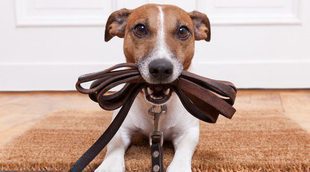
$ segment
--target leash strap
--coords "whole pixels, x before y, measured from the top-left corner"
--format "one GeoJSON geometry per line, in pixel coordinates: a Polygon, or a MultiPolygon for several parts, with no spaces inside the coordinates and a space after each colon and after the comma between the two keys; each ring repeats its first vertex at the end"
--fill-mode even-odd
{"type": "MultiPolygon", "coordinates": [[[[131,106],[138,93],[143,89],[149,86],[155,86],[147,83],[141,76],[136,64],[128,63],[122,63],[100,72],[84,75],[79,78],[76,84],[76,89],[80,92],[89,95],[90,99],[98,103],[100,107],[106,110],[113,110],[121,108],[119,112],[105,132],[100,137],[81,157],[72,167],[69,171],[76,172],[81,171],[95,158],[114,136],[124,121],[131,106]],[[108,93],[112,88],[124,83],[126,85],[119,91],[112,94],[108,93]],[[84,88],[81,84],[92,82],[90,88],[84,88]]],[[[236,110],[232,106],[235,100],[237,90],[232,83],[225,81],[214,80],[196,75],[187,71],[183,71],[177,80],[172,83],[163,85],[173,90],[178,96],[186,110],[195,117],[203,121],[211,123],[215,123],[219,115],[220,114],[231,119],[236,110]]],[[[162,159],[161,137],[160,142],[158,136],[154,135],[152,139],[151,154],[152,152],[152,165],[159,165],[159,172],[163,171],[162,159]],[[158,151],[160,155],[153,157],[153,153],[158,151]]],[[[156,166],[154,170],[158,170],[156,166]]]]}
{"type": "Polygon", "coordinates": [[[159,129],[159,122],[161,115],[162,115],[167,112],[167,107],[166,105],[162,105],[158,106],[153,105],[148,111],[149,115],[153,116],[154,118],[153,131],[150,136],[151,157],[151,163],[152,161],[151,168],[151,172],[164,172],[163,163],[163,152],[162,147],[164,139],[163,138],[163,131],[162,133],[159,129]]]}
{"type": "Polygon", "coordinates": [[[140,89],[138,88],[142,86],[135,85],[133,89],[133,95],[131,98],[130,96],[125,100],[127,100],[125,104],[122,107],[119,112],[115,117],[111,124],[109,126],[105,131],[93,145],[82,155],[72,167],[70,170],[72,172],[79,172],[83,170],[101,151],[109,142],[113,137],[116,133],[125,119],[136,96],[139,92],[141,88],[140,89]]]}
{"type": "Polygon", "coordinates": [[[151,137],[152,143],[150,147],[151,147],[151,172],[164,172],[163,163],[163,152],[161,143],[162,137],[162,135],[152,135],[151,137]]]}

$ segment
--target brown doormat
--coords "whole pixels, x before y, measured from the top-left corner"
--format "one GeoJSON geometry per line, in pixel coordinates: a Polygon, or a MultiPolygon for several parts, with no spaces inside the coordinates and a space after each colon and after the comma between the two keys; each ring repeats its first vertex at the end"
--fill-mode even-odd
{"type": "MultiPolygon", "coordinates": [[[[229,120],[222,118],[215,124],[209,124],[201,123],[201,133],[199,146],[193,158],[192,166],[193,172],[218,171],[226,172],[231,171],[310,171],[310,142],[309,133],[301,129],[298,125],[286,118],[282,113],[277,111],[261,112],[239,111],[233,119],[229,120]]],[[[49,115],[32,128],[0,149],[0,171],[67,171],[70,167],[88,148],[100,135],[111,120],[111,115],[109,112],[97,111],[64,111],[53,113],[49,115]]],[[[146,140],[142,139],[136,139],[135,144],[126,152],[126,171],[131,172],[145,172],[150,170],[150,161],[148,145],[146,140]]],[[[165,168],[171,160],[173,152],[172,146],[165,144],[165,168]]],[[[87,171],[93,171],[99,164],[104,156],[104,151],[88,166],[87,171]]]]}

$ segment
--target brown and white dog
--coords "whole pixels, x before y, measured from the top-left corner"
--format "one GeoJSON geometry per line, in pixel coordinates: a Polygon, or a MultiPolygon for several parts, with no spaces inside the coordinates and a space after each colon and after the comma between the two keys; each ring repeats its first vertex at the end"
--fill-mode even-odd
{"type": "MultiPolygon", "coordinates": [[[[182,70],[186,70],[190,67],[194,52],[194,40],[210,40],[210,26],[209,21],[206,15],[199,12],[195,11],[189,13],[175,6],[169,5],[147,4],[132,10],[127,9],[123,9],[113,12],[108,19],[106,26],[105,37],[105,42],[116,36],[124,39],[124,52],[127,62],[136,63],[142,76],[147,82],[156,84],[161,83],[168,83],[174,81],[181,74],[182,70]]],[[[175,150],[175,154],[173,160],[166,170],[169,172],[191,172],[191,160],[199,139],[199,121],[187,112],[182,105],[178,98],[173,92],[171,96],[168,96],[171,90],[155,90],[149,87],[137,97],[126,119],[120,129],[108,145],[105,159],[102,163],[96,170],[96,172],[125,172],[124,154],[131,141],[131,136],[138,131],[148,136],[153,131],[153,117],[147,114],[150,107],[155,104],[166,104],[168,109],[166,113],[160,119],[159,126],[160,130],[164,132],[164,140],[172,140],[175,150]]]]}

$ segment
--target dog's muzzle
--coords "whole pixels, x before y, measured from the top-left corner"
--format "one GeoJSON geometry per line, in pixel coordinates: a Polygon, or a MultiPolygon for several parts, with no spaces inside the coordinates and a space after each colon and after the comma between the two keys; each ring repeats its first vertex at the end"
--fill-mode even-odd
{"type": "MultiPolygon", "coordinates": [[[[154,81],[158,83],[168,83],[172,76],[173,72],[173,64],[169,61],[166,59],[155,59],[150,62],[148,66],[149,72],[149,74],[153,81],[154,81]]],[[[151,85],[144,89],[145,98],[150,102],[154,104],[162,104],[166,103],[169,99],[172,93],[172,90],[167,87],[163,86],[165,85],[153,84],[155,85],[151,85]]]]}

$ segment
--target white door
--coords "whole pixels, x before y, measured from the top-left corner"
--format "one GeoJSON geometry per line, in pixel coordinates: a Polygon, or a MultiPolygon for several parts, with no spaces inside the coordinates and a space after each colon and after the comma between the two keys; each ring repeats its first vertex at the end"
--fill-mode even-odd
{"type": "Polygon", "coordinates": [[[14,0],[0,0],[0,90],[73,90],[76,79],[79,75],[100,70],[125,60],[122,51],[122,39],[115,38],[106,44],[103,39],[104,27],[106,19],[111,12],[124,7],[133,8],[148,2],[176,4],[188,11],[197,10],[207,13],[211,21],[212,27],[212,38],[210,43],[202,41],[197,43],[196,52],[192,69],[195,72],[208,77],[233,81],[240,88],[297,88],[310,87],[310,0],[304,0],[159,0],[152,1],[144,0],[14,0]]]}

